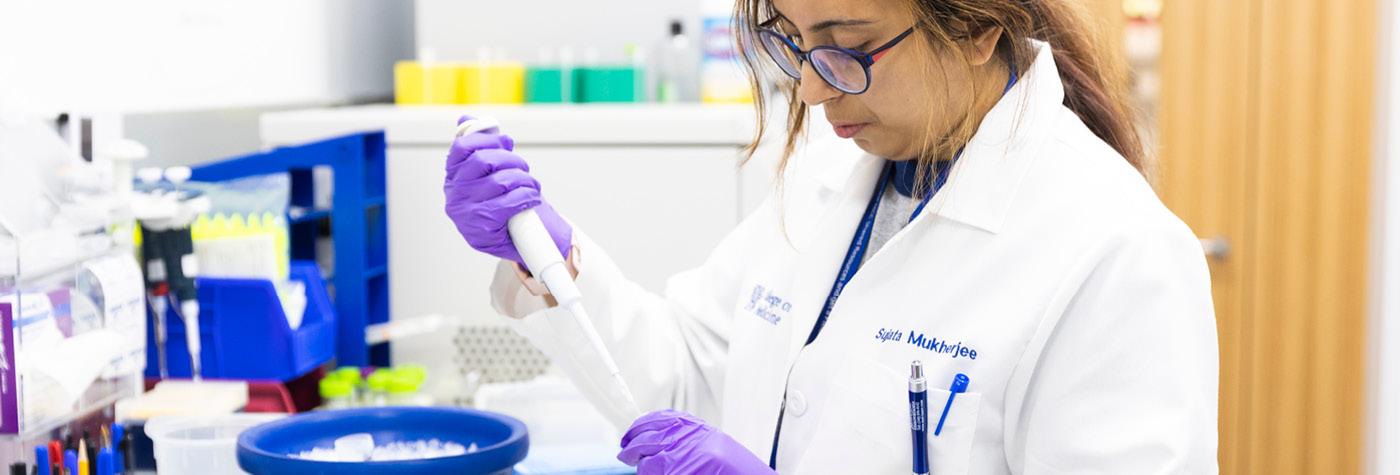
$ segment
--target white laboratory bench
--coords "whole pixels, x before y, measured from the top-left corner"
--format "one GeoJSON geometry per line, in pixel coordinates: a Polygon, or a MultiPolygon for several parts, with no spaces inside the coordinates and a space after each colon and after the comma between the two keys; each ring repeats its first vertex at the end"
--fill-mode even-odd
{"type": "MultiPolygon", "coordinates": [[[[433,314],[462,317],[470,324],[501,324],[489,303],[488,288],[496,260],[470,249],[443,213],[443,163],[460,114],[493,115],[516,141],[518,152],[529,162],[547,201],[604,247],[626,274],[645,287],[660,292],[668,275],[699,265],[722,237],[765,197],[770,187],[771,162],[759,160],[739,168],[741,149],[752,137],[755,117],[751,106],[649,105],[405,106],[375,105],[269,113],[261,118],[261,136],[265,147],[298,144],[356,131],[385,130],[387,145],[387,194],[391,320],[433,314]]],[[[416,361],[432,365],[454,353],[447,338],[444,342],[393,346],[394,361],[416,361]]]]}

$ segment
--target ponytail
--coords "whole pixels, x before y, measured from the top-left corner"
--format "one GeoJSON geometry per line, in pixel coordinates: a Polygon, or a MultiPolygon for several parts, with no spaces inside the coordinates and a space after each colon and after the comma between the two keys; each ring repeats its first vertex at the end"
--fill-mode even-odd
{"type": "Polygon", "coordinates": [[[1090,23],[1083,7],[1066,0],[1027,0],[1019,2],[1033,20],[1032,31],[1026,36],[1050,43],[1065,93],[1064,105],[1074,112],[1097,136],[1106,142],[1142,173],[1146,174],[1151,166],[1134,122],[1133,113],[1129,100],[1127,68],[1123,58],[1111,48],[1104,48],[1113,40],[1104,38],[1090,23]]]}

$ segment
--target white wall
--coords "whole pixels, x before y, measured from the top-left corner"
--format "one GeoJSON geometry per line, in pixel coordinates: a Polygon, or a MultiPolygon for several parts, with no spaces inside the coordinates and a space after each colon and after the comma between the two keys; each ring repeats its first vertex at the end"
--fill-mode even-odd
{"type": "Polygon", "coordinates": [[[1372,300],[1370,391],[1371,426],[1368,442],[1369,473],[1378,474],[1400,473],[1400,412],[1400,7],[1393,2],[1381,2],[1383,14],[1379,102],[1376,165],[1374,169],[1373,266],[1372,286],[1369,292],[1372,300]]]}
{"type": "Polygon", "coordinates": [[[161,166],[199,163],[258,151],[257,118],[264,111],[390,99],[392,95],[392,66],[395,61],[413,57],[413,3],[408,0],[138,0],[116,1],[78,0],[0,0],[0,113],[52,115],[62,111],[96,117],[93,134],[97,143],[117,137],[133,138],[146,144],[153,155],[142,165],[161,166]]]}
{"type": "Polygon", "coordinates": [[[88,110],[140,112],[336,102],[365,97],[384,97],[392,89],[392,61],[412,55],[412,6],[410,2],[367,0],[143,0],[121,1],[67,0],[13,0],[0,3],[0,104],[21,102],[47,110],[88,110]]]}
{"type": "Polygon", "coordinates": [[[481,1],[446,0],[417,0],[417,45],[431,49],[437,60],[474,60],[479,46],[505,50],[511,59],[532,62],[539,59],[539,49],[572,46],[580,61],[586,47],[596,47],[600,61],[624,61],[624,46],[631,42],[650,48],[667,37],[670,21],[675,18],[684,21],[685,29],[694,38],[698,34],[701,0],[616,0],[594,1],[562,0],[518,0],[489,2],[485,7],[481,1]]]}

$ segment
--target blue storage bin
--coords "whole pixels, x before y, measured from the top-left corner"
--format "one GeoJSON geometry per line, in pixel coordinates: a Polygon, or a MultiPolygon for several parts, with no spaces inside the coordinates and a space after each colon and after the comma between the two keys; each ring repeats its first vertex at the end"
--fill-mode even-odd
{"type": "MultiPolygon", "coordinates": [[[[252,279],[197,279],[200,319],[202,376],[206,378],[287,381],[303,375],[330,360],[336,352],[336,317],[325,284],[314,261],[292,261],[289,278],[305,283],[307,306],[299,329],[291,330],[272,281],[252,279]]],[[[167,314],[168,339],[166,347],[170,377],[189,378],[191,373],[184,324],[172,311],[167,314]]],[[[153,325],[148,325],[146,377],[159,377],[153,325]]]]}

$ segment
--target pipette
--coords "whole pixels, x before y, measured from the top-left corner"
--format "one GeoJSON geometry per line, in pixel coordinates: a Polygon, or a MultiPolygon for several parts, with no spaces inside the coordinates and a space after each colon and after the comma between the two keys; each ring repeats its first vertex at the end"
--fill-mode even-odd
{"type": "MultiPolygon", "coordinates": [[[[588,316],[582,302],[580,291],[566,267],[563,257],[534,209],[530,209],[517,214],[508,220],[508,231],[515,246],[531,273],[547,288],[560,307],[567,310],[581,329],[593,350],[601,359],[610,375],[613,387],[618,393],[633,419],[641,415],[634,398],[617,365],[588,316]]],[[[465,121],[459,125],[455,136],[459,137],[473,133],[499,129],[499,122],[490,118],[478,118],[465,121]]]]}
{"type": "MultiPolygon", "coordinates": [[[[186,212],[183,216],[179,212],[173,221],[175,225],[167,234],[173,250],[181,250],[189,254],[165,256],[179,263],[182,270],[179,280],[170,275],[171,294],[178,302],[179,315],[185,326],[187,350],[191,360],[191,376],[193,381],[200,381],[202,376],[201,361],[201,337],[199,329],[199,321],[200,305],[198,301],[193,272],[197,272],[194,266],[186,266],[184,262],[193,257],[192,223],[198,212],[186,212]]],[[[172,167],[165,170],[165,178],[174,185],[176,200],[180,195],[180,187],[192,177],[192,170],[188,167],[172,167]]]]}
{"type": "MultiPolygon", "coordinates": [[[[169,378],[166,349],[168,335],[167,324],[167,295],[170,287],[165,283],[166,273],[160,264],[159,255],[160,246],[143,245],[143,254],[147,254],[146,261],[146,279],[150,283],[147,295],[147,301],[150,306],[154,325],[153,331],[157,354],[158,374],[161,379],[169,378]]],[[[162,177],[161,169],[152,167],[139,170],[136,176],[145,186],[154,186],[162,177]]],[[[146,239],[152,239],[155,235],[143,227],[142,231],[146,239]]],[[[130,195],[130,181],[128,177],[125,184],[130,195]]],[[[130,174],[129,169],[125,173],[130,174]]]]}

